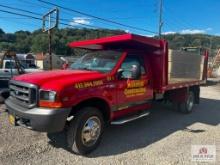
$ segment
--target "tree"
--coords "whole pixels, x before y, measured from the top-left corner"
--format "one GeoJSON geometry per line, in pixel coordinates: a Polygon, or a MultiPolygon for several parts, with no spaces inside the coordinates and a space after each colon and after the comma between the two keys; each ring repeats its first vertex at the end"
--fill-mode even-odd
{"type": "MultiPolygon", "coordinates": [[[[52,53],[60,55],[79,55],[85,52],[80,49],[72,49],[67,46],[69,42],[82,40],[87,39],[92,39],[96,38],[109,36],[122,34],[126,32],[120,30],[98,29],[76,28],[75,29],[69,28],[65,28],[61,29],[54,29],[52,33],[52,53]]],[[[41,29],[36,30],[32,32],[24,31],[18,31],[13,34],[9,33],[5,33],[1,28],[0,31],[0,51],[6,49],[12,49],[19,53],[26,53],[31,52],[36,53],[43,52],[48,53],[48,33],[43,33],[41,29]]],[[[192,34],[194,35],[188,34],[171,34],[169,35],[164,35],[163,38],[167,40],[169,44],[169,48],[174,49],[179,49],[183,47],[201,46],[206,48],[210,48],[210,41],[212,41],[212,49],[216,49],[220,48],[220,36],[214,36],[203,34],[192,34]]],[[[154,37],[157,38],[157,36],[154,37]]]]}
{"type": "Polygon", "coordinates": [[[0,42],[0,51],[4,51],[9,50],[16,51],[16,49],[14,45],[14,44],[6,42],[0,42]]]}
{"type": "Polygon", "coordinates": [[[34,37],[32,37],[31,46],[30,44],[31,48],[31,52],[37,53],[40,52],[48,52],[48,38],[46,34],[41,34],[43,33],[39,34],[34,37]]]}

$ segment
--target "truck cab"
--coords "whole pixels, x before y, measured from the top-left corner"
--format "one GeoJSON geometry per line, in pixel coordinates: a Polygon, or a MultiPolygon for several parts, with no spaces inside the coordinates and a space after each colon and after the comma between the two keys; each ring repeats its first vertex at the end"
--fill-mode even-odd
{"type": "MultiPolygon", "coordinates": [[[[195,71],[195,75],[190,73],[190,79],[184,74],[169,74],[168,49],[167,41],[160,40],[129,34],[110,37],[69,43],[69,46],[73,48],[82,48],[91,50],[72,64],[68,70],[57,70],[23,75],[15,77],[10,82],[10,96],[6,101],[6,106],[9,112],[9,119],[10,123],[38,131],[51,133],[61,131],[67,128],[67,139],[68,147],[74,152],[78,154],[87,154],[96,148],[100,142],[106,124],[122,124],[146,116],[150,114],[149,110],[152,101],[156,99],[158,95],[176,102],[181,109],[188,113],[192,111],[193,104],[198,102],[199,96],[199,84],[204,82],[204,74],[202,68],[205,56],[192,56],[197,59],[200,69],[195,71]],[[168,83],[174,77],[177,83],[168,83]]],[[[191,56],[186,57],[191,59],[191,56]]]]}

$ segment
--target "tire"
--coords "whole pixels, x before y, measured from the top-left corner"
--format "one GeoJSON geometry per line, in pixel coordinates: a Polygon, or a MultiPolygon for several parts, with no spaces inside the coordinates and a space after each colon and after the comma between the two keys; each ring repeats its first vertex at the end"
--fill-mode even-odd
{"type": "Polygon", "coordinates": [[[179,103],[178,105],[178,109],[181,113],[188,114],[192,112],[193,110],[194,103],[195,97],[193,92],[191,91],[189,91],[187,95],[186,101],[182,102],[184,103],[179,103]]]}
{"type": "Polygon", "coordinates": [[[0,104],[3,104],[8,97],[9,97],[9,91],[7,90],[1,90],[0,95],[0,104]]]}
{"type": "Polygon", "coordinates": [[[80,109],[78,113],[75,115],[68,128],[67,129],[67,144],[69,149],[76,154],[84,155],[89,153],[96,149],[99,144],[100,143],[104,128],[104,124],[103,117],[102,113],[96,108],[94,107],[87,107],[80,109]]]}
{"type": "Polygon", "coordinates": [[[6,99],[2,96],[0,96],[0,104],[3,104],[5,100],[6,99]]]}

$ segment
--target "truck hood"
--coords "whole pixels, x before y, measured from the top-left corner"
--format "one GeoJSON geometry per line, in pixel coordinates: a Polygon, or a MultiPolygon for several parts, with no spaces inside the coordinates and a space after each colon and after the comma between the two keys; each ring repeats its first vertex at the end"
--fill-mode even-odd
{"type": "Polygon", "coordinates": [[[66,86],[73,85],[76,83],[85,81],[89,81],[99,79],[101,79],[105,77],[105,74],[96,71],[76,70],[54,70],[52,71],[47,71],[34,73],[26,74],[14,77],[13,80],[26,82],[27,83],[35,84],[41,88],[57,90],[61,89],[66,86]]]}

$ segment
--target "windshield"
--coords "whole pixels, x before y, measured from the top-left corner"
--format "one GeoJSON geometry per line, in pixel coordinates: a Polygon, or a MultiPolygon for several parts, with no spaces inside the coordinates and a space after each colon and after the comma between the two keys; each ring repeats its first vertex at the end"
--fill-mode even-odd
{"type": "Polygon", "coordinates": [[[118,51],[102,50],[104,51],[99,51],[88,53],[83,56],[74,62],[70,67],[72,69],[76,69],[91,70],[98,71],[106,73],[109,72],[113,69],[117,62],[119,58],[120,58],[122,53],[118,51]]]}

